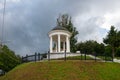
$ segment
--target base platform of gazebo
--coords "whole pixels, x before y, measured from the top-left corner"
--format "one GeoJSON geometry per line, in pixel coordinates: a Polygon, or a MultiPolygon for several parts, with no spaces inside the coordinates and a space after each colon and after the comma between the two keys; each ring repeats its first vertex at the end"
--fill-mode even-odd
{"type": "MultiPolygon", "coordinates": [[[[65,57],[65,53],[50,53],[50,59],[54,59],[63,58],[65,57]]],[[[66,57],[73,56],[80,56],[80,53],[66,53],[66,57]]],[[[48,60],[48,56],[47,54],[47,58],[48,60]]]]}

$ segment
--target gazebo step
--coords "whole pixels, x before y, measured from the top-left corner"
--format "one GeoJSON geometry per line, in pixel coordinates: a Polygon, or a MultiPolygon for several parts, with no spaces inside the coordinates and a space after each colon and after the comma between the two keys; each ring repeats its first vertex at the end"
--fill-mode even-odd
{"type": "MultiPolygon", "coordinates": [[[[50,59],[54,59],[61,58],[65,57],[65,53],[50,53],[50,59]]],[[[67,58],[69,56],[79,56],[81,54],[77,53],[66,53],[67,58]]],[[[48,60],[48,56],[47,54],[47,58],[48,60]]]]}

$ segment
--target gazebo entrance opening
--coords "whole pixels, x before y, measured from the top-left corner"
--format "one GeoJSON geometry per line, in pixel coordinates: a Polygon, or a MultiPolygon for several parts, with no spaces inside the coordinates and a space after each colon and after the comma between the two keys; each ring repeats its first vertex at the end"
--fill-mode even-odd
{"type": "Polygon", "coordinates": [[[66,46],[66,36],[64,35],[60,35],[60,42],[58,39],[58,35],[51,36],[53,37],[52,49],[53,51],[51,52],[55,53],[60,52],[65,52],[66,46]],[[61,44],[58,43],[59,41],[60,43],[61,44]],[[59,45],[58,46],[58,44],[59,44],[59,45]],[[59,48],[60,48],[60,49],[59,50],[59,48]]]}

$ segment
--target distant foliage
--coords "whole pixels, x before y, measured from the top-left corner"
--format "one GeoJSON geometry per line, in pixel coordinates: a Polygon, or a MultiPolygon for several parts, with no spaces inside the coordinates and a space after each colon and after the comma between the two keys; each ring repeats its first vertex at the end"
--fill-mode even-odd
{"type": "Polygon", "coordinates": [[[100,43],[102,44],[100,44],[93,40],[88,40],[90,41],[81,42],[77,43],[77,50],[83,52],[81,53],[92,54],[96,53],[99,54],[104,54],[105,47],[104,44],[100,43]]]}
{"type": "Polygon", "coordinates": [[[21,59],[18,55],[14,55],[16,54],[5,45],[1,48],[0,53],[0,68],[5,71],[7,72],[14,68],[16,66],[21,63],[21,59]]]}
{"type": "Polygon", "coordinates": [[[118,47],[117,49],[116,47],[116,52],[115,56],[120,57],[120,47],[118,47]]]}
{"type": "Polygon", "coordinates": [[[112,54],[110,53],[112,53],[112,49],[111,46],[105,46],[105,53],[107,56],[111,56],[112,58],[112,54]]]}

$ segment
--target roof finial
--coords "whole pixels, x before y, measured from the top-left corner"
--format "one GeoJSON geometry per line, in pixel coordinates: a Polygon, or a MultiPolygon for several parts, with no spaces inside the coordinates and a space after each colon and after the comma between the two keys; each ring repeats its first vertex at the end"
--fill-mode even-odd
{"type": "Polygon", "coordinates": [[[57,26],[62,26],[61,15],[60,13],[59,16],[57,19],[57,26]]]}

